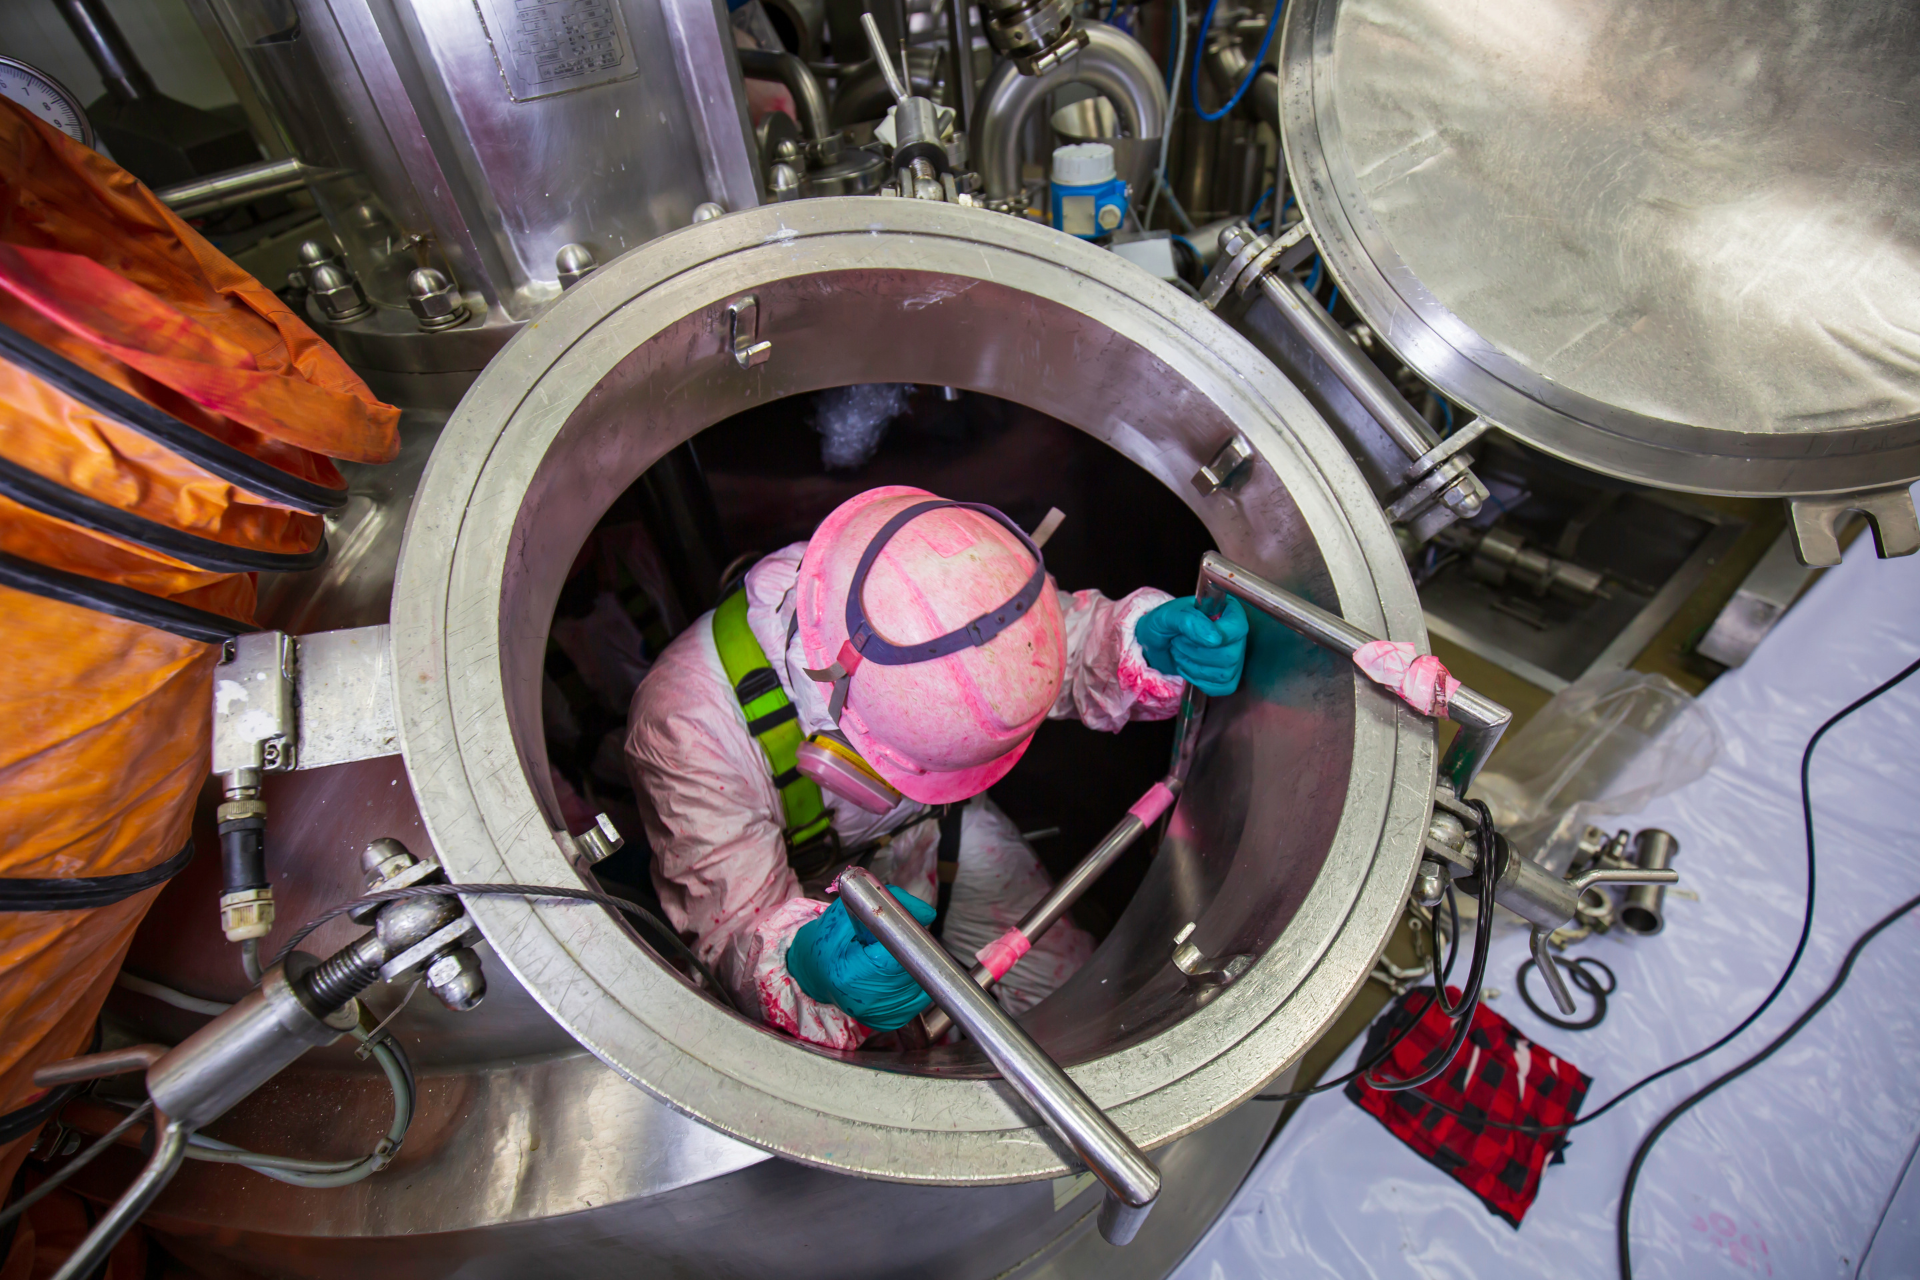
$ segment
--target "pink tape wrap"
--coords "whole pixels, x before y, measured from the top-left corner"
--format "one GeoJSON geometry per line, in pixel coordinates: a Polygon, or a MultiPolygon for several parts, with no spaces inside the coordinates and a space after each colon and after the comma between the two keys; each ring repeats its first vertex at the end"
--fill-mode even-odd
{"type": "Polygon", "coordinates": [[[1139,820],[1143,825],[1150,826],[1174,803],[1175,796],[1163,782],[1157,782],[1127,811],[1139,820]]]}
{"type": "Polygon", "coordinates": [[[1434,655],[1420,655],[1412,643],[1377,640],[1360,646],[1353,654],[1354,664],[1371,679],[1395,692],[1415,709],[1427,716],[1445,717],[1450,700],[1462,683],[1449,673],[1443,663],[1434,655]]]}
{"type": "Polygon", "coordinates": [[[1017,927],[1011,929],[976,952],[976,960],[989,971],[994,981],[1001,979],[1031,948],[1031,941],[1017,927]]]}

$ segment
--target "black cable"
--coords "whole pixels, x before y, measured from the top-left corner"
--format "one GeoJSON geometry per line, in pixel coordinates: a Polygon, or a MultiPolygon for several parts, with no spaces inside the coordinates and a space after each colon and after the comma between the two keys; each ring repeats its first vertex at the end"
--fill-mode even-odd
{"type": "MultiPolygon", "coordinates": [[[[1568,1124],[1548,1126],[1491,1121],[1476,1121],[1488,1127],[1512,1130],[1535,1135],[1565,1132],[1594,1121],[1649,1084],[1715,1052],[1743,1032],[1770,1007],[1791,978],[1805,950],[1812,922],[1815,881],[1815,853],[1808,773],[1812,753],[1825,734],[1841,720],[1907,679],[1920,667],[1920,659],[1833,715],[1813,734],[1803,752],[1801,764],[1801,797],[1807,845],[1808,893],[1801,934],[1788,965],[1766,998],[1733,1029],[1697,1052],[1643,1077],[1594,1111],[1568,1124]]],[[[1426,1097],[1422,1099],[1459,1120],[1466,1117],[1426,1097]]]]}
{"type": "MultiPolygon", "coordinates": [[[[1830,717],[1810,737],[1800,760],[1800,794],[1806,845],[1808,887],[1800,936],[1789,963],[1764,1000],[1733,1029],[1703,1049],[1642,1078],[1590,1114],[1563,1125],[1514,1124],[1474,1118],[1478,1125],[1540,1136],[1565,1132],[1592,1122],[1647,1085],[1718,1050],[1748,1028],[1780,995],[1796,970],[1810,936],[1816,888],[1816,846],[1810,788],[1810,766],[1813,753],[1826,734],[1841,721],[1920,671],[1920,658],[1830,717]]],[[[1697,1091],[1668,1112],[1643,1139],[1629,1168],[1616,1220],[1616,1240],[1622,1280],[1632,1280],[1629,1227],[1632,1196],[1639,1173],[1656,1142],[1679,1117],[1717,1089],[1761,1063],[1797,1034],[1844,985],[1859,954],[1874,937],[1920,904],[1916,896],[1882,919],[1854,942],[1834,980],[1816,1001],[1767,1046],[1697,1091]]],[[[1422,1101],[1459,1121],[1469,1117],[1423,1094],[1422,1101]]]]}
{"type": "Polygon", "coordinates": [[[162,630],[186,639],[217,644],[256,629],[246,623],[117,584],[55,569],[0,551],[0,585],[162,630]]]}
{"type": "Polygon", "coordinates": [[[150,868],[107,876],[35,878],[0,877],[0,912],[70,911],[95,909],[121,901],[165,882],[188,865],[194,854],[194,845],[190,837],[178,853],[150,868]]]}
{"type": "Polygon", "coordinates": [[[1449,949],[1445,968],[1441,976],[1442,985],[1450,979],[1458,953],[1458,942],[1460,931],[1456,889],[1450,876],[1446,891],[1446,900],[1449,916],[1449,949]]]}
{"type": "Polygon", "coordinates": [[[34,1204],[56,1189],[105,1150],[153,1109],[153,1102],[149,1099],[59,1170],[50,1175],[31,1191],[0,1213],[0,1227],[9,1224],[22,1215],[34,1204]]]}
{"type": "MultiPolygon", "coordinates": [[[[1629,1227],[1632,1196],[1641,1167],[1660,1136],[1687,1110],[1728,1082],[1767,1059],[1803,1027],[1840,990],[1865,944],[1920,903],[1920,897],[1915,897],[1881,920],[1854,943],[1834,981],[1806,1011],[1762,1050],[1708,1084],[1668,1112],[1642,1140],[1626,1177],[1616,1222],[1617,1244],[1622,1280],[1632,1280],[1629,1227]]],[[[1640,1082],[1634,1089],[1718,1048],[1752,1023],[1785,988],[1803,954],[1810,935],[1815,903],[1816,865],[1815,832],[1810,790],[1810,766],[1813,753],[1826,734],[1841,721],[1909,678],[1920,666],[1918,659],[1829,718],[1810,738],[1802,755],[1800,769],[1800,793],[1806,845],[1807,895],[1800,938],[1788,966],[1764,1002],[1733,1031],[1705,1050],[1640,1082]]]]}
{"type": "Polygon", "coordinates": [[[376,892],[336,905],[307,922],[281,947],[267,967],[279,964],[314,931],[334,919],[356,909],[419,897],[444,896],[464,897],[501,896],[558,899],[591,902],[631,915],[645,924],[688,961],[713,992],[730,1009],[739,1013],[730,993],[676,932],[639,904],[598,891],[572,887],[507,884],[424,884],[376,892]]]}
{"type": "Polygon", "coordinates": [[[273,553],[235,545],[185,532],[78,492],[0,456],[0,495],[43,515],[142,546],[199,568],[225,572],[293,572],[314,568],[325,562],[328,552],[324,534],[312,551],[295,554],[273,553]]]}
{"type": "MultiPolygon", "coordinates": [[[[1410,1016],[1407,1024],[1391,1037],[1371,1059],[1361,1062],[1351,1072],[1307,1088],[1280,1094],[1256,1094],[1254,1100],[1285,1102],[1304,1098],[1342,1086],[1368,1073],[1386,1061],[1398,1046],[1422,1020],[1425,1008],[1410,1016]]],[[[1491,931],[1491,894],[1498,877],[1488,875],[1481,877],[1481,910],[1476,925],[1476,948],[1469,979],[1472,995],[1463,997],[1462,1006],[1477,1005],[1491,931]]],[[[1458,950],[1459,922],[1453,886],[1448,884],[1448,903],[1452,928],[1445,968],[1437,976],[1436,988],[1443,988],[1446,978],[1450,976],[1458,950]]],[[[1479,809],[1481,820],[1479,835],[1485,865],[1491,866],[1493,861],[1492,821],[1484,806],[1470,800],[1479,809]]],[[[1464,1032],[1457,1032],[1454,1041],[1433,1073],[1437,1074],[1450,1064],[1464,1040],[1464,1032]]],[[[1367,1085],[1387,1091],[1396,1091],[1413,1086],[1397,1082],[1381,1084],[1369,1079],[1367,1085]]],[[[1471,1028],[1470,1012],[1462,1025],[1471,1028]]],[[[1437,937],[1433,954],[1438,964],[1437,937]]]]}
{"type": "Polygon", "coordinates": [[[49,348],[6,325],[0,323],[0,358],[41,380],[100,415],[157,442],[214,475],[258,497],[315,514],[341,509],[349,498],[346,489],[335,489],[295,476],[218,439],[115,386],[49,348]]]}
{"type": "Polygon", "coordinates": [[[1644,1138],[1634,1154],[1624,1186],[1617,1222],[1617,1240],[1622,1280],[1632,1280],[1629,1234],[1628,1230],[1633,1192],[1641,1169],[1656,1142],[1682,1115],[1721,1087],[1764,1062],[1808,1024],[1843,987],[1863,949],[1880,933],[1920,905],[1920,896],[1915,896],[1883,918],[1853,943],[1834,979],[1818,998],[1792,1024],[1760,1051],[1710,1082],[1669,1111],[1644,1138]]]}
{"type": "Polygon", "coordinates": [[[1434,935],[1431,948],[1431,959],[1435,973],[1439,975],[1435,982],[1436,1000],[1443,1014],[1450,1018],[1457,1017],[1466,1002],[1464,992],[1460,1004],[1451,1004],[1446,995],[1446,985],[1451,976],[1459,949],[1459,926],[1456,891],[1450,877],[1445,891],[1450,919],[1450,935],[1445,967],[1441,968],[1437,929],[1431,930],[1434,935]]]}
{"type": "Polygon", "coordinates": [[[1360,1080],[1364,1086],[1385,1092],[1397,1092],[1418,1088],[1443,1074],[1465,1043],[1477,1011],[1490,948],[1495,894],[1500,869],[1496,864],[1497,835],[1489,811],[1480,801],[1468,801],[1476,810],[1479,820],[1476,836],[1481,850],[1476,874],[1480,884],[1474,952],[1452,1040],[1440,1057],[1413,1077],[1383,1082],[1369,1074],[1360,1080]]]}

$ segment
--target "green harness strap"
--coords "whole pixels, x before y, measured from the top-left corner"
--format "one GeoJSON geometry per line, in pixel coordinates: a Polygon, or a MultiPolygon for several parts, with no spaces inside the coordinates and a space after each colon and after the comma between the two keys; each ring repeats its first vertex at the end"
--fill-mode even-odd
{"type": "Polygon", "coordinates": [[[768,659],[747,623],[747,600],[743,589],[728,595],[714,611],[712,629],[718,655],[741,708],[749,733],[756,738],[766,757],[783,805],[786,843],[793,850],[826,833],[832,823],[818,785],[797,770],[797,752],[804,739],[795,711],[768,659]]]}

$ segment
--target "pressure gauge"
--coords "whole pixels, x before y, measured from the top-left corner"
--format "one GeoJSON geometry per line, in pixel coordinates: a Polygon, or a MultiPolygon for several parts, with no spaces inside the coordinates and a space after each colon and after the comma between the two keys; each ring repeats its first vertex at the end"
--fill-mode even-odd
{"type": "Polygon", "coordinates": [[[0,95],[20,104],[45,121],[89,148],[94,147],[94,131],[77,96],[50,75],[16,59],[0,55],[0,95]]]}

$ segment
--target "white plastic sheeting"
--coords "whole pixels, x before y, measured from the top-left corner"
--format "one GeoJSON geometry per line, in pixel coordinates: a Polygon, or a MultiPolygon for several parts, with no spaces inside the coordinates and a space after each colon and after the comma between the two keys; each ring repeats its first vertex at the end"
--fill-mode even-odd
{"type": "MultiPolygon", "coordinates": [[[[1642,1135],[1668,1108],[1766,1043],[1824,990],[1855,937],[1920,888],[1920,674],[1836,727],[1817,751],[1811,775],[1819,859],[1818,909],[1806,958],[1777,1005],[1729,1048],[1650,1087],[1572,1137],[1565,1165],[1550,1165],[1519,1231],[1492,1216],[1466,1189],[1427,1164],[1337,1091],[1309,1099],[1281,1133],[1220,1219],[1174,1274],[1176,1280],[1241,1280],[1248,1277],[1616,1277],[1615,1215],[1626,1167],[1642,1135]]],[[[1762,999],[1790,956],[1803,911],[1804,845],[1798,799],[1798,758],[1822,720],[1920,656],[1920,557],[1878,562],[1864,536],[1777,627],[1745,666],[1720,678],[1704,696],[1726,737],[1726,750],[1709,774],[1616,825],[1665,828],[1681,841],[1675,866],[1698,902],[1668,894],[1665,932],[1647,939],[1613,933],[1569,948],[1604,960],[1620,978],[1604,1024],[1583,1033],[1560,1031],[1534,1018],[1513,991],[1526,937],[1515,929],[1497,933],[1486,981],[1501,992],[1490,1007],[1594,1077],[1585,1112],[1641,1077],[1723,1035],[1762,999]]],[[[1842,993],[1774,1058],[1704,1101],[1660,1139],[1636,1188],[1632,1235],[1636,1277],[1909,1277],[1920,1275],[1920,1162],[1909,1172],[1920,1124],[1920,1012],[1912,977],[1920,961],[1920,909],[1870,943],[1842,993]]],[[[1550,1008],[1537,973],[1534,999],[1550,1008]]],[[[1357,1045],[1334,1070],[1351,1070],[1357,1045]]]]}

